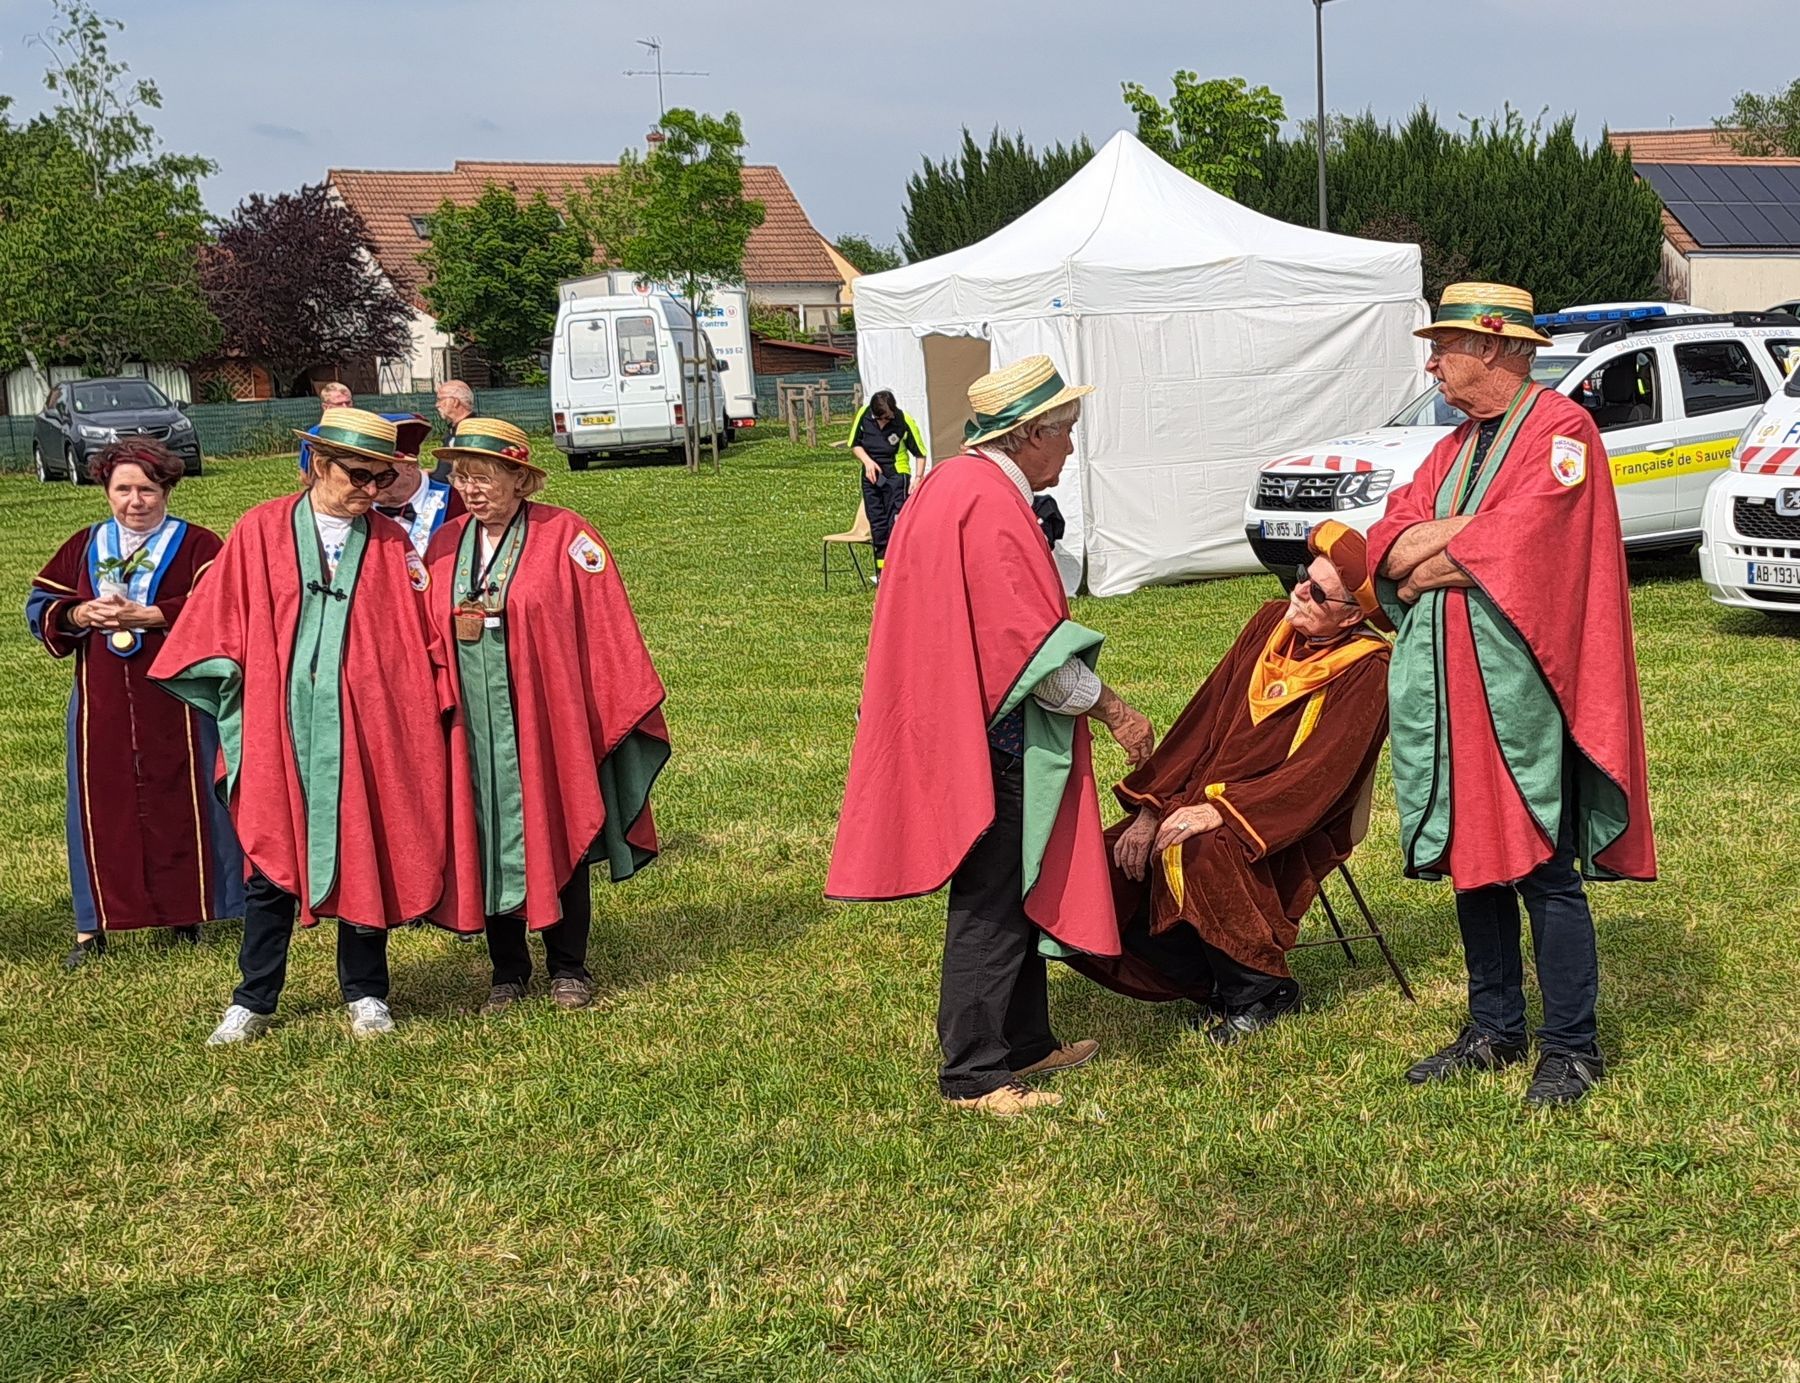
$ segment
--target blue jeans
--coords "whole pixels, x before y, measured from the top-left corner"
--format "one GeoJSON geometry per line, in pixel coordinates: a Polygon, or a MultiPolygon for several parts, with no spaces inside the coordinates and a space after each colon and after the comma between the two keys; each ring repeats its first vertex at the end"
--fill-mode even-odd
{"type": "Polygon", "coordinates": [[[1544,1018],[1537,1034],[1540,1050],[1596,1055],[1597,946],[1591,913],[1575,863],[1574,833],[1575,801],[1566,795],[1562,829],[1556,853],[1516,885],[1500,885],[1457,893],[1456,902],[1467,967],[1470,1020],[1479,1031],[1499,1041],[1523,1044],[1527,1037],[1518,901],[1523,898],[1530,923],[1544,1018]]]}

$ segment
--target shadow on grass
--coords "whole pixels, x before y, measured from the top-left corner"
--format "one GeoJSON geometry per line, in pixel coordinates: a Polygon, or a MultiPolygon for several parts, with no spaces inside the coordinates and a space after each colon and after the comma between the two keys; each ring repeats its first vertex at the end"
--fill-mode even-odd
{"type": "Polygon", "coordinates": [[[1792,641],[1800,637],[1800,609],[1797,605],[1793,617],[1731,607],[1715,606],[1714,627],[1718,633],[1739,637],[1773,639],[1792,641]]]}
{"type": "Polygon", "coordinates": [[[1698,576],[1698,559],[1694,550],[1677,555],[1662,553],[1628,556],[1627,567],[1631,586],[1675,585],[1694,581],[1698,576]]]}

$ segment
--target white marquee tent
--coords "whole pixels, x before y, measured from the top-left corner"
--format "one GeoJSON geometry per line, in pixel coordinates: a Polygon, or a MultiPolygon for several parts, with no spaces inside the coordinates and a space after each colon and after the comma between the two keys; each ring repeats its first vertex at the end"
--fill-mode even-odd
{"type": "Polygon", "coordinates": [[[944,256],[858,279],[855,288],[859,367],[866,391],[888,387],[924,424],[938,459],[959,450],[968,382],[981,373],[1032,353],[1048,353],[1068,380],[1095,385],[1076,433],[1077,449],[1055,493],[1067,523],[1065,585],[1077,589],[1083,559],[1090,592],[1112,596],[1155,582],[1259,570],[1243,534],[1243,504],[1258,465],[1301,446],[1381,422],[1422,384],[1423,346],[1410,333],[1426,320],[1418,247],[1328,234],[1264,217],[1204,187],[1121,131],[1059,191],[988,239],[944,256]]]}

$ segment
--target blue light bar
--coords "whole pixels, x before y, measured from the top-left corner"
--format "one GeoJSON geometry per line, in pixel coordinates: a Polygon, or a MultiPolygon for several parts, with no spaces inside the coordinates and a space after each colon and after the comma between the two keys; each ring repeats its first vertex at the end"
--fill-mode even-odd
{"type": "Polygon", "coordinates": [[[1577,328],[1598,326],[1617,321],[1640,320],[1667,316],[1666,309],[1660,306],[1614,309],[1538,314],[1534,319],[1539,328],[1550,327],[1577,328]]]}

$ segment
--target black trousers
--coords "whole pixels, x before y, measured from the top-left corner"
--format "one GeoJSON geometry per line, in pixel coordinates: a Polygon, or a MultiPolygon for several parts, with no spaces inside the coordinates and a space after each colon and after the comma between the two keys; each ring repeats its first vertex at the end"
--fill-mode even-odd
{"type": "MultiPolygon", "coordinates": [[[[244,927],[239,960],[242,979],[233,996],[233,1002],[257,1014],[273,1015],[286,980],[288,953],[295,924],[298,900],[272,883],[259,872],[253,872],[246,886],[244,927]]],[[[389,990],[386,929],[360,927],[338,920],[337,971],[341,994],[346,1003],[369,997],[386,1000],[389,990]]]]}
{"type": "Polygon", "coordinates": [[[872,550],[878,568],[883,564],[893,525],[908,495],[910,477],[884,468],[878,481],[871,482],[863,475],[862,489],[866,514],[870,525],[872,550]]]}
{"type": "Polygon", "coordinates": [[[1052,1034],[1048,1010],[1046,962],[1038,950],[1038,930],[1025,913],[1021,896],[1023,764],[1016,756],[991,750],[996,808],[995,821],[951,878],[937,1029],[943,1056],[939,1091],[948,1098],[976,1098],[1013,1080],[1013,1072],[1048,1056],[1059,1045],[1052,1034]]]}
{"type": "MultiPolygon", "coordinates": [[[[590,979],[586,961],[591,925],[591,866],[585,862],[579,864],[559,894],[562,920],[540,931],[545,951],[546,969],[552,979],[565,978],[590,979]]],[[[520,916],[491,916],[486,919],[487,944],[493,968],[493,983],[528,984],[533,970],[526,921],[520,916]]]]}
{"type": "Polygon", "coordinates": [[[1211,992],[1214,1004],[1228,1010],[1246,1007],[1268,997],[1287,980],[1247,967],[1205,940],[1193,926],[1180,920],[1160,934],[1150,935],[1148,899],[1122,932],[1121,941],[1126,950],[1152,966],[1174,986],[1190,993],[1211,992]]]}
{"type": "Polygon", "coordinates": [[[1470,1020],[1481,1033],[1509,1042],[1524,1043],[1527,1033],[1518,900],[1523,899],[1529,917],[1544,1019],[1537,1035],[1540,1050],[1592,1055],[1598,1051],[1596,1013],[1598,977],[1596,937],[1591,912],[1575,863],[1573,794],[1565,791],[1562,829],[1556,853],[1519,883],[1459,892],[1455,899],[1467,965],[1470,1020]]]}

